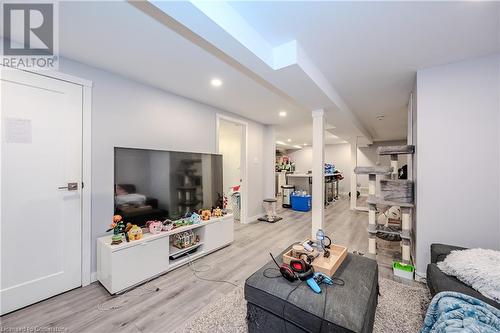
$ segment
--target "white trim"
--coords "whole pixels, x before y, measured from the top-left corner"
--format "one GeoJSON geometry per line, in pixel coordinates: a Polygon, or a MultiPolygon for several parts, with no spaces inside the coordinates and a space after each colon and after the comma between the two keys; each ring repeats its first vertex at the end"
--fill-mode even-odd
{"type": "Polygon", "coordinates": [[[92,283],[98,281],[97,274],[97,272],[92,272],[90,276],[90,283],[92,283]]]}
{"type": "Polygon", "coordinates": [[[49,70],[36,70],[22,69],[14,68],[8,67],[10,66],[4,66],[0,64],[0,69],[5,70],[18,70],[34,74],[64,81],[71,83],[80,85],[83,87],[93,87],[93,82],[86,79],[84,79],[68,74],[57,71],[49,70]],[[6,67],[9,69],[4,68],[6,67]]]}
{"type": "Polygon", "coordinates": [[[84,79],[68,74],[57,71],[45,70],[41,71],[37,71],[23,70],[25,71],[44,76],[76,84],[80,85],[83,87],[92,87],[94,82],[84,79]]]}
{"type": "Polygon", "coordinates": [[[242,120],[221,114],[217,113],[216,116],[216,150],[219,154],[219,136],[220,120],[225,120],[234,123],[240,124],[243,126],[244,134],[244,140],[243,149],[244,147],[243,161],[240,162],[243,167],[243,179],[241,189],[241,202],[240,223],[248,223],[249,217],[247,216],[248,212],[248,171],[248,123],[242,120]]]}
{"type": "Polygon", "coordinates": [[[415,281],[423,283],[426,283],[427,276],[426,278],[426,272],[423,273],[415,271],[415,275],[414,277],[415,281]]]}
{"type": "Polygon", "coordinates": [[[250,217],[247,218],[247,222],[245,223],[252,223],[257,222],[258,218],[260,218],[264,216],[266,214],[257,214],[257,215],[250,217]]]}
{"type": "Polygon", "coordinates": [[[92,244],[91,229],[92,225],[91,213],[92,209],[91,204],[92,185],[91,178],[91,173],[92,169],[91,164],[91,122],[92,100],[92,82],[91,84],[82,86],[82,111],[83,115],[82,124],[83,128],[82,147],[82,182],[84,186],[82,189],[82,272],[82,286],[86,286],[92,282],[91,268],[92,262],[92,244]]]}

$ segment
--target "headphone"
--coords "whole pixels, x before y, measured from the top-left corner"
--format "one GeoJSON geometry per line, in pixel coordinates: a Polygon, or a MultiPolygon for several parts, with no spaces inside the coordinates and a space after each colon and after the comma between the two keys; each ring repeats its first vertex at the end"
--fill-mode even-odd
{"type": "MultiPolygon", "coordinates": [[[[290,262],[290,266],[284,263],[280,265],[278,264],[272,254],[270,253],[271,258],[279,269],[282,276],[288,281],[293,282],[297,280],[306,281],[314,276],[314,271],[310,263],[307,262],[302,259],[292,259],[290,262]]],[[[308,257],[308,262],[310,259],[308,257]]]]}

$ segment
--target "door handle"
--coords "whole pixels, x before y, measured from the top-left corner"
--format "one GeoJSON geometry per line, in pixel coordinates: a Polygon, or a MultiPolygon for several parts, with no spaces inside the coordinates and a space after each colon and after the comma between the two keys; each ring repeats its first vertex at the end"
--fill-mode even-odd
{"type": "Polygon", "coordinates": [[[78,183],[76,182],[70,182],[72,183],[68,183],[67,186],[63,186],[57,188],[60,190],[65,189],[69,191],[76,191],[78,188],[78,183]]]}

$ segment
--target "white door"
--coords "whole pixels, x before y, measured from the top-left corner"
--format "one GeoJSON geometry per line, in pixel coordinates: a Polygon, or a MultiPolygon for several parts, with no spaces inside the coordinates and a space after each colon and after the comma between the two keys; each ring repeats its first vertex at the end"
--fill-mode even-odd
{"type": "Polygon", "coordinates": [[[0,234],[1,245],[0,314],[4,314],[74,288],[81,285],[81,210],[82,126],[82,86],[36,74],[15,70],[0,70],[1,98],[1,161],[0,234]],[[69,183],[77,183],[73,188],[67,188],[69,183]]]}

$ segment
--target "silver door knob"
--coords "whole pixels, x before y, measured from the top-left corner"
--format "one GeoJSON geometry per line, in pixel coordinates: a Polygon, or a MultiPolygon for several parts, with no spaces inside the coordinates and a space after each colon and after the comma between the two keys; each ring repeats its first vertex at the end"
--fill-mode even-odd
{"type": "Polygon", "coordinates": [[[78,183],[76,182],[71,182],[73,183],[68,183],[67,186],[58,187],[59,190],[65,189],[69,191],[76,191],[78,188],[78,183]]]}

